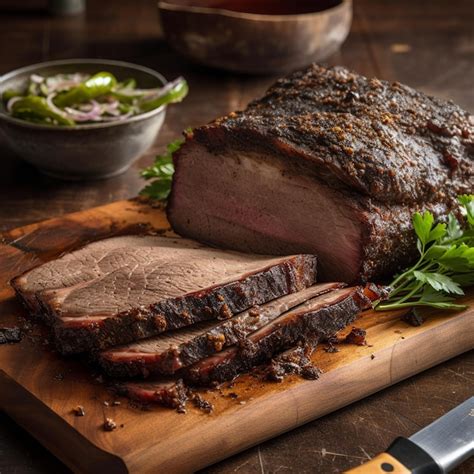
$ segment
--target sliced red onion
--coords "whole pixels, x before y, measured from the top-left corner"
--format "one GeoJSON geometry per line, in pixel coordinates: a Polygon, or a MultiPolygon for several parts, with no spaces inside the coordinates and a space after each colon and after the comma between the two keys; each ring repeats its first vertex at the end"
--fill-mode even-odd
{"type": "Polygon", "coordinates": [[[183,81],[184,81],[184,78],[180,76],[172,81],[168,82],[166,85],[159,89],[150,89],[146,91],[149,92],[142,97],[143,98],[144,98],[148,100],[152,100],[157,99],[165,95],[171,90],[178,84],[183,81]]]}
{"type": "Polygon", "coordinates": [[[101,114],[106,113],[113,116],[118,116],[122,113],[118,109],[119,105],[119,101],[115,100],[113,100],[113,101],[109,103],[101,104],[101,114]]]}
{"type": "Polygon", "coordinates": [[[100,118],[101,111],[101,107],[99,103],[94,100],[90,100],[91,109],[87,112],[83,112],[80,110],[69,107],[67,107],[64,109],[68,117],[78,122],[94,121],[100,118]]]}
{"type": "Polygon", "coordinates": [[[76,86],[91,76],[83,74],[77,73],[73,75],[63,74],[59,74],[55,76],[52,76],[46,79],[47,86],[49,87],[50,92],[58,91],[63,91],[76,86]]]}
{"type": "Polygon", "coordinates": [[[174,88],[178,84],[183,81],[184,81],[184,77],[180,76],[179,77],[169,82],[163,87],[159,89],[159,93],[156,97],[160,97],[164,95],[174,88]]]}

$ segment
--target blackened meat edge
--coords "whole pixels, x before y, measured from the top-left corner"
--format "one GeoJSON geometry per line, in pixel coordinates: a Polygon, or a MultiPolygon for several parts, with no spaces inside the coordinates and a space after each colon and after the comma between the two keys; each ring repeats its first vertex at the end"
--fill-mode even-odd
{"type": "Polygon", "coordinates": [[[129,345],[116,347],[100,353],[97,357],[97,362],[105,373],[112,377],[133,377],[139,375],[147,376],[153,374],[171,374],[198,361],[240,341],[250,334],[279,316],[284,312],[303,303],[307,300],[345,286],[341,283],[335,283],[318,284],[298,292],[279,298],[259,307],[254,307],[228,320],[218,323],[211,322],[165,334],[129,345]]]}
{"type": "Polygon", "coordinates": [[[271,359],[276,356],[270,366],[265,368],[264,373],[269,379],[279,381],[288,373],[295,373],[310,379],[318,379],[320,370],[312,364],[310,357],[319,341],[333,338],[335,334],[353,321],[361,310],[368,309],[373,301],[384,297],[384,289],[373,284],[362,287],[333,290],[336,298],[320,296],[315,298],[305,306],[307,310],[297,311],[291,310],[276,324],[270,323],[265,331],[256,331],[238,346],[229,348],[215,355],[203,359],[189,368],[181,370],[175,378],[151,377],[145,381],[131,381],[120,383],[122,393],[133,399],[145,404],[153,402],[175,408],[185,401],[186,393],[183,389],[183,378],[189,386],[202,385],[212,385],[235,377],[261,363],[271,359]],[[179,398],[175,393],[182,393],[179,398]]]}
{"type": "Polygon", "coordinates": [[[316,306],[313,310],[301,311],[290,311],[262,329],[250,335],[246,340],[245,344],[229,348],[215,355],[202,360],[190,367],[183,370],[182,375],[187,382],[198,385],[208,385],[213,382],[220,382],[231,380],[240,374],[270,359],[277,353],[290,348],[299,342],[311,340],[314,345],[319,341],[328,339],[354,321],[358,313],[370,305],[370,301],[359,287],[337,290],[329,294],[331,299],[316,306]]]}

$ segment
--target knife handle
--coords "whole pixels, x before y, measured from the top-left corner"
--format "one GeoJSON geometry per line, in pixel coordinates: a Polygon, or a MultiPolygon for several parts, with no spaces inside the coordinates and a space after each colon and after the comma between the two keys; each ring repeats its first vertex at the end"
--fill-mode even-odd
{"type": "Polygon", "coordinates": [[[346,472],[349,474],[411,474],[411,471],[395,458],[387,453],[381,453],[366,463],[363,464],[346,472]]]}
{"type": "Polygon", "coordinates": [[[366,463],[350,470],[345,472],[352,474],[385,474],[389,473],[394,474],[441,474],[444,472],[432,457],[417,445],[407,438],[399,437],[393,442],[385,453],[380,454],[366,463]]]}

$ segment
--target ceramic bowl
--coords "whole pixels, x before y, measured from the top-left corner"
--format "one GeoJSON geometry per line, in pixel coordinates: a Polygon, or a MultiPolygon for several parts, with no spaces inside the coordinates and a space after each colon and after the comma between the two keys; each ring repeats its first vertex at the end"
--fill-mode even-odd
{"type": "Polygon", "coordinates": [[[336,51],[345,40],[349,32],[352,19],[352,0],[293,0],[289,1],[261,0],[166,0],[157,2],[163,31],[170,45],[193,61],[209,66],[237,72],[262,74],[287,72],[324,59],[336,51]]]}
{"type": "MultiPolygon", "coordinates": [[[[0,129],[5,136],[5,141],[17,155],[33,165],[44,173],[61,179],[74,180],[107,178],[122,173],[153,144],[165,119],[166,106],[161,107],[140,115],[133,116],[123,121],[80,125],[73,127],[55,126],[36,124],[11,117],[2,103],[0,107],[0,129]]],[[[165,78],[157,72],[141,66],[119,61],[83,59],[71,59],[73,60],[54,61],[37,64],[22,68],[3,75],[0,79],[0,93],[8,89],[23,89],[30,75],[34,73],[47,76],[62,73],[78,72],[91,74],[101,71],[111,72],[120,80],[134,77],[141,88],[154,88],[163,86],[166,82],[165,78]]]]}

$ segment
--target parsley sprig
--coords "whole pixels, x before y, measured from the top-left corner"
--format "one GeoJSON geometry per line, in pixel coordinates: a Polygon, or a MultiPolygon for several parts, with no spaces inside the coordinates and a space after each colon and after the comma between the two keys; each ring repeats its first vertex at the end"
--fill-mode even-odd
{"type": "Polygon", "coordinates": [[[153,164],[140,172],[140,176],[146,180],[150,180],[151,182],[141,190],[140,195],[146,196],[152,199],[161,200],[167,199],[171,190],[172,177],[174,173],[173,157],[173,153],[177,151],[184,142],[184,139],[178,139],[167,145],[166,152],[160,155],[157,155],[153,164]]]}
{"type": "Polygon", "coordinates": [[[447,223],[435,223],[433,215],[427,211],[422,214],[414,213],[412,220],[417,239],[417,247],[420,257],[414,265],[395,277],[390,285],[391,291],[387,300],[377,302],[375,306],[376,310],[386,310],[426,306],[450,310],[463,309],[467,306],[454,303],[455,298],[464,294],[463,288],[474,284],[474,195],[462,195],[458,199],[466,222],[464,226],[452,213],[448,215],[447,223]]]}

